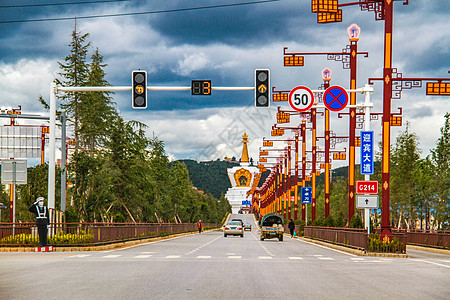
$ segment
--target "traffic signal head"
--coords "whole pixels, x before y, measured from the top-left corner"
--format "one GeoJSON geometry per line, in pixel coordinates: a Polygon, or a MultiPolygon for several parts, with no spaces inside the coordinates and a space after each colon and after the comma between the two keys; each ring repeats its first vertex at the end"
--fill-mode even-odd
{"type": "Polygon", "coordinates": [[[269,92],[270,86],[269,73],[270,73],[268,69],[263,69],[265,70],[255,70],[255,106],[258,107],[269,107],[270,103],[270,97],[269,92]]]}
{"type": "Polygon", "coordinates": [[[132,107],[135,109],[146,109],[147,107],[147,73],[148,72],[139,70],[140,71],[132,71],[132,107]]]}

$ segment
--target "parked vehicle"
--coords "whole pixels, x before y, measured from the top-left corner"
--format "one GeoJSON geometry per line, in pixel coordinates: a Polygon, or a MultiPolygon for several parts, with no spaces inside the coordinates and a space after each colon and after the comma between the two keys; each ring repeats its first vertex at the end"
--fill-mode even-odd
{"type": "Polygon", "coordinates": [[[224,227],[224,237],[226,237],[229,235],[238,235],[242,237],[244,236],[244,228],[240,222],[236,221],[230,221],[226,223],[224,227]]]}
{"type": "Polygon", "coordinates": [[[261,220],[261,236],[260,238],[262,242],[265,239],[277,238],[280,240],[278,241],[283,241],[284,228],[283,225],[283,219],[281,215],[274,213],[271,213],[264,215],[261,220]]]}

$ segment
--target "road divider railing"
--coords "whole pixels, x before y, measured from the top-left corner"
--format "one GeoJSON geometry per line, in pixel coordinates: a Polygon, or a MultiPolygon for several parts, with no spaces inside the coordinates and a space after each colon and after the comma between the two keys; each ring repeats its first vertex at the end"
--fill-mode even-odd
{"type": "Polygon", "coordinates": [[[407,237],[405,233],[393,233],[392,239],[386,240],[380,239],[379,233],[369,234],[368,235],[366,229],[344,228],[309,226],[305,226],[304,231],[304,235],[305,237],[319,240],[339,245],[362,250],[367,252],[390,253],[398,253],[402,254],[406,253],[407,237]]]}
{"type": "MultiPolygon", "coordinates": [[[[193,232],[198,231],[197,223],[54,223],[49,227],[48,244],[54,246],[91,246],[102,245],[119,242],[166,236],[183,233],[193,232]]],[[[39,239],[35,223],[0,223],[0,247],[11,247],[34,246],[39,245],[39,239]]],[[[220,228],[222,224],[210,223],[203,223],[204,230],[220,228]]]]}

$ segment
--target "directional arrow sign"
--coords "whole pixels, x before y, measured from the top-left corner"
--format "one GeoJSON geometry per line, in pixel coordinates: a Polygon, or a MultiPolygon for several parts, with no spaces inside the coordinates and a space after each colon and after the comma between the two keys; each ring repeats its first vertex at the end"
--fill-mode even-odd
{"type": "Polygon", "coordinates": [[[258,87],[258,91],[261,93],[264,93],[267,89],[267,87],[263,84],[262,84],[258,87]]]}
{"type": "Polygon", "coordinates": [[[378,208],[378,195],[357,195],[356,197],[357,203],[357,207],[358,209],[371,208],[378,208]]]}
{"type": "Polygon", "coordinates": [[[348,102],[348,95],[345,89],[339,86],[331,86],[324,92],[323,99],[324,104],[329,110],[334,111],[339,111],[345,108],[348,102]]]}

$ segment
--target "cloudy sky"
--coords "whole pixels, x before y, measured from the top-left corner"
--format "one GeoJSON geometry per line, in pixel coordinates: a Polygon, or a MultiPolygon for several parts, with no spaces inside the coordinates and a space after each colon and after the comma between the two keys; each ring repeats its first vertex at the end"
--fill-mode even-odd
{"type": "MultiPolygon", "coordinates": [[[[96,47],[105,58],[107,79],[114,86],[131,86],[131,70],[142,69],[148,71],[148,84],[152,86],[190,86],[192,79],[210,79],[213,86],[254,86],[254,69],[269,68],[271,72],[271,84],[278,90],[289,90],[301,84],[315,90],[322,83],[321,70],[328,66],[333,72],[332,84],[349,88],[349,71],[343,69],[342,62],[330,61],[324,56],[306,56],[304,67],[291,68],[283,67],[283,47],[288,47],[288,52],[339,52],[349,44],[346,28],[356,22],[362,30],[357,50],[369,52],[369,58],[359,57],[357,87],[363,87],[369,77],[382,77],[384,21],[375,21],[375,12],[361,11],[359,6],[343,7],[343,23],[317,24],[315,14],[311,13],[311,0],[258,1],[254,0],[163,0],[94,1],[80,0],[1,0],[0,5],[0,106],[16,108],[21,105],[23,113],[48,115],[36,99],[41,95],[48,100],[50,83],[60,72],[57,62],[62,62],[69,52],[69,45],[76,18],[77,31],[90,34],[90,54],[96,47]],[[132,15],[110,16],[129,13],[141,13],[132,15]],[[29,6],[38,2],[41,6],[29,6]]],[[[235,156],[240,157],[242,133],[247,132],[250,139],[250,155],[256,160],[263,136],[269,138],[277,107],[288,108],[288,103],[272,103],[269,109],[255,109],[253,91],[213,91],[212,96],[191,96],[189,91],[167,92],[149,92],[149,104],[147,110],[132,110],[130,92],[118,92],[113,96],[118,109],[126,120],[136,119],[147,124],[149,137],[155,135],[165,142],[167,153],[173,158],[203,160],[235,156]]],[[[449,78],[450,62],[450,2],[446,0],[409,1],[408,6],[399,1],[394,4],[393,65],[404,77],[449,78]]],[[[449,98],[425,96],[424,88],[403,90],[401,100],[393,100],[392,111],[397,113],[400,106],[403,111],[403,122],[410,122],[411,131],[417,133],[423,157],[435,146],[444,122],[444,114],[450,111],[449,98]]],[[[332,130],[338,135],[348,135],[348,117],[339,118],[332,112],[332,130]]],[[[382,112],[382,84],[376,82],[372,99],[375,112],[382,112]]],[[[370,122],[377,142],[381,140],[380,132],[381,124],[380,120],[370,122]]],[[[406,130],[405,126],[392,128],[392,142],[400,131],[406,130]]],[[[319,137],[323,126],[323,119],[319,118],[319,137]]],[[[299,119],[293,118],[291,125],[298,125],[299,119]]],[[[21,120],[20,125],[32,124],[27,120],[21,120]]],[[[358,96],[357,103],[364,102],[363,96],[358,96]]],[[[336,148],[346,147],[343,143],[336,148]]]]}

